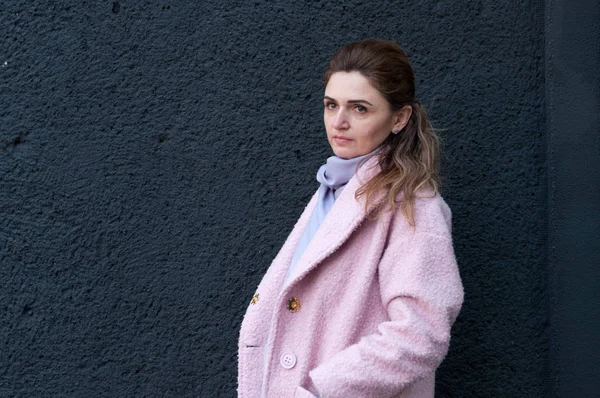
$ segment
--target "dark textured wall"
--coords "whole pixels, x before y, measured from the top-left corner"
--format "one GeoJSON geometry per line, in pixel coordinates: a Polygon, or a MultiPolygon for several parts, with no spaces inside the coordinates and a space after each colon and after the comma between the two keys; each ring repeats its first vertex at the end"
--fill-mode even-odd
{"type": "Polygon", "coordinates": [[[438,397],[543,397],[549,392],[546,324],[544,144],[543,7],[534,1],[352,1],[340,2],[226,1],[150,1],[7,2],[0,9],[0,396],[235,396],[236,383],[236,341],[240,319],[258,282],[315,188],[314,173],[329,154],[322,124],[321,73],[331,53],[345,43],[373,36],[396,40],[411,54],[417,77],[419,95],[439,127],[446,146],[444,195],[454,212],[455,246],[466,290],[466,303],[454,330],[451,350],[438,375],[438,397]]]}

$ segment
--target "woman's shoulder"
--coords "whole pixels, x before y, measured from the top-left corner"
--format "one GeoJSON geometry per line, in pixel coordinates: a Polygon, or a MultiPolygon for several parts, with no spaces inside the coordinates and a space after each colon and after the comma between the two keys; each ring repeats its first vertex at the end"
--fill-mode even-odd
{"type": "Polygon", "coordinates": [[[421,188],[415,192],[413,206],[412,205],[415,224],[412,228],[401,210],[401,205],[395,211],[395,218],[397,223],[400,223],[415,233],[427,233],[447,236],[451,236],[452,222],[452,215],[449,207],[439,192],[431,188],[421,188]]]}

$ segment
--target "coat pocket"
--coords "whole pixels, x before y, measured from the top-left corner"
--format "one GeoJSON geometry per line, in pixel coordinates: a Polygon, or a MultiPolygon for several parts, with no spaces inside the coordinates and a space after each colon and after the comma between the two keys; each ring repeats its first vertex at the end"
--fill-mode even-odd
{"type": "Polygon", "coordinates": [[[238,396],[246,398],[260,396],[263,374],[263,365],[264,350],[260,347],[253,348],[251,347],[241,347],[238,356],[238,396]]]}
{"type": "Polygon", "coordinates": [[[240,330],[240,346],[244,348],[253,348],[255,349],[264,348],[265,340],[264,331],[257,325],[244,321],[240,330]]]}

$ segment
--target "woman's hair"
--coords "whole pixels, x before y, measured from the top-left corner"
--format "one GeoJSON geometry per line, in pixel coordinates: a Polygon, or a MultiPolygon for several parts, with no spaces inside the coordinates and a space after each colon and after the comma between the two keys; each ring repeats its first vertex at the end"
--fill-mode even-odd
{"type": "Polygon", "coordinates": [[[330,61],[325,72],[325,84],[335,72],[360,72],[388,101],[393,111],[397,111],[408,105],[412,107],[412,113],[408,122],[399,134],[389,134],[378,153],[380,172],[361,186],[356,193],[357,199],[364,195],[366,202],[366,210],[374,210],[375,216],[386,208],[394,210],[398,193],[404,193],[400,208],[410,225],[414,226],[414,202],[417,190],[422,187],[431,187],[434,193],[438,192],[440,184],[439,169],[439,151],[440,143],[437,134],[427,117],[426,111],[415,96],[414,72],[405,53],[398,44],[390,41],[371,39],[347,45],[338,50],[330,61]]]}

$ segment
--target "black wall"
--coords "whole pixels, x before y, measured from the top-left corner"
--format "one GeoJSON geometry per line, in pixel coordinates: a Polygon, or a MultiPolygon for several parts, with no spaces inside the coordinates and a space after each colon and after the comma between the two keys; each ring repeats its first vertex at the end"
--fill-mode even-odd
{"type": "Polygon", "coordinates": [[[466,302],[454,330],[451,351],[438,373],[438,397],[547,397],[556,383],[548,330],[549,309],[552,303],[548,280],[546,139],[544,35],[544,5],[533,1],[351,1],[341,2],[225,1],[152,1],[7,2],[0,11],[0,396],[218,396],[235,397],[238,325],[255,288],[315,188],[315,171],[330,153],[322,124],[322,71],[334,50],[349,42],[375,36],[397,41],[410,53],[417,76],[419,96],[429,109],[445,143],[443,195],[454,211],[455,247],[466,291],[466,302]]]}

